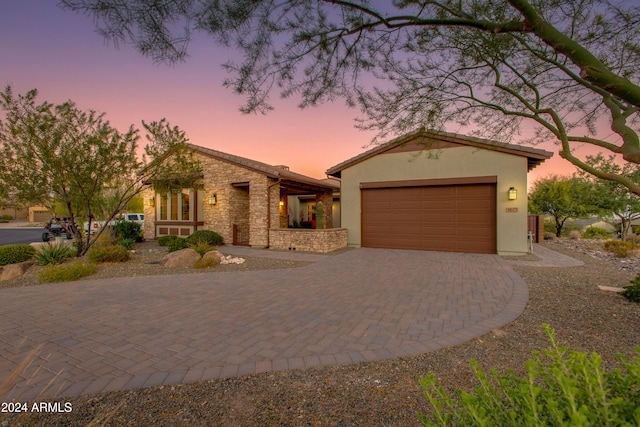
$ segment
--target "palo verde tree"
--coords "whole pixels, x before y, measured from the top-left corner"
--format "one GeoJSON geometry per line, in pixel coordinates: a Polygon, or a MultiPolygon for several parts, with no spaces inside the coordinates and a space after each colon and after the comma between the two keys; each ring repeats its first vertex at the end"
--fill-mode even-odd
{"type": "MultiPolygon", "coordinates": [[[[621,239],[625,241],[631,228],[631,222],[636,219],[640,218],[640,196],[632,192],[627,188],[613,181],[596,178],[592,175],[588,174],[580,170],[577,173],[577,177],[592,185],[591,199],[593,204],[604,210],[613,214],[620,220],[621,226],[621,239]]],[[[622,165],[616,162],[614,155],[606,158],[601,154],[594,156],[587,156],[586,163],[602,171],[619,175],[623,175],[632,179],[640,182],[640,165],[629,163],[622,165]]]]}
{"type": "Polygon", "coordinates": [[[581,218],[600,211],[598,207],[592,204],[591,194],[592,190],[591,184],[576,178],[568,177],[560,177],[555,174],[544,179],[540,179],[534,183],[534,187],[529,197],[529,211],[534,214],[545,214],[551,216],[554,220],[556,231],[556,236],[560,237],[564,226],[567,220],[571,218],[581,218]]]}
{"type": "Polygon", "coordinates": [[[144,0],[61,0],[63,7],[93,16],[102,35],[116,43],[131,42],[144,54],[158,61],[184,61],[192,35],[201,31],[212,36],[216,42],[240,50],[245,60],[225,64],[230,76],[224,83],[247,99],[243,112],[265,112],[271,109],[270,93],[277,90],[282,97],[299,96],[302,108],[343,97],[350,106],[359,106],[364,114],[358,126],[378,131],[378,138],[419,128],[442,130],[449,122],[468,127],[479,136],[511,142],[525,123],[530,134],[520,142],[557,141],[560,156],[586,172],[618,183],[640,195],[640,183],[632,177],[599,169],[574,152],[577,145],[592,145],[620,158],[622,162],[640,164],[640,142],[638,131],[640,100],[640,7],[637,3],[620,0],[403,0],[373,2],[365,0],[202,0],[172,0],[154,3],[144,0]]]}
{"type": "Polygon", "coordinates": [[[112,127],[102,114],[91,111],[82,111],[71,101],[56,105],[46,102],[36,103],[37,91],[32,90],[23,95],[15,95],[9,85],[0,95],[0,107],[4,112],[5,119],[0,124],[0,186],[16,200],[24,203],[45,205],[52,210],[54,205],[63,207],[61,214],[70,217],[71,230],[78,247],[78,254],[83,255],[102,231],[84,241],[76,225],[79,215],[89,219],[99,206],[109,206],[105,213],[105,225],[126,207],[128,202],[157,177],[162,177],[169,173],[191,176],[198,167],[197,162],[188,161],[190,152],[183,134],[164,120],[144,125],[150,142],[147,147],[148,158],[139,159],[137,154],[139,131],[131,125],[125,134],[112,127]],[[169,153],[179,153],[171,164],[163,161],[169,153]],[[183,138],[170,138],[178,134],[183,138]]]}

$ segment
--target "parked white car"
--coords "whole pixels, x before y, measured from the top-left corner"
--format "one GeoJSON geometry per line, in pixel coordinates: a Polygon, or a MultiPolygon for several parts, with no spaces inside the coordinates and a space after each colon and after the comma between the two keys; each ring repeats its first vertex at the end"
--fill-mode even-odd
{"type": "MultiPolygon", "coordinates": [[[[119,215],[116,219],[112,220],[107,226],[113,226],[119,222],[123,221],[139,223],[144,228],[144,213],[125,213],[119,215]]],[[[90,225],[88,221],[84,223],[84,229],[86,233],[94,234],[104,225],[105,221],[101,221],[93,220],[90,225]]]]}

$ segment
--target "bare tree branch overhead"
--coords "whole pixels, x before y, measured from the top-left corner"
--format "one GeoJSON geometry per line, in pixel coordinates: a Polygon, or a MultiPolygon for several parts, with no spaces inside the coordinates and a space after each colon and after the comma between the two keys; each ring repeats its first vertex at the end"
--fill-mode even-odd
{"type": "Polygon", "coordinates": [[[186,60],[190,41],[195,34],[204,33],[220,44],[241,51],[244,60],[225,64],[229,76],[224,84],[247,99],[241,111],[265,113],[272,109],[271,96],[298,98],[301,108],[341,99],[363,111],[358,127],[375,130],[382,139],[422,127],[437,130],[454,123],[474,129],[477,136],[506,141],[519,137],[523,124],[530,123],[535,132],[522,142],[556,141],[561,157],[590,174],[619,183],[640,195],[640,183],[632,177],[603,170],[576,154],[576,146],[591,145],[624,163],[640,164],[640,142],[638,131],[640,100],[640,6],[631,2],[612,0],[398,0],[390,2],[357,0],[291,0],[287,1],[251,0],[126,0],[61,0],[62,7],[92,16],[100,33],[116,44],[130,43],[153,60],[171,62],[186,60]]]}

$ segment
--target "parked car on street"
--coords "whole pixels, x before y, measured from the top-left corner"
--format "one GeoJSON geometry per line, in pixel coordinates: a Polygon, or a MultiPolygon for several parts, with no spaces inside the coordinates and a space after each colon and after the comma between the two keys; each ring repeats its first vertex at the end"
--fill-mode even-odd
{"type": "Polygon", "coordinates": [[[64,237],[68,239],[72,239],[72,232],[68,229],[69,223],[69,218],[65,217],[52,217],[44,227],[45,230],[42,234],[42,241],[47,242],[53,240],[57,237],[64,237]]]}

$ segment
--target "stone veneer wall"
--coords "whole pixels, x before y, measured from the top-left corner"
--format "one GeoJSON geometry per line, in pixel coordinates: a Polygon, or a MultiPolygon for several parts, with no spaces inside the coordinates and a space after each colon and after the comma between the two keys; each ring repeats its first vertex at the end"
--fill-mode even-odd
{"type": "Polygon", "coordinates": [[[343,228],[319,229],[270,229],[270,249],[305,251],[318,252],[325,253],[347,247],[347,230],[343,228]]]}
{"type": "MultiPolygon", "coordinates": [[[[143,203],[144,223],[143,228],[144,238],[147,240],[151,240],[155,239],[155,207],[150,205],[150,200],[155,197],[155,193],[151,187],[147,187],[139,194],[143,199],[143,203]]],[[[155,198],[154,201],[155,204],[155,198]]]]}
{"type": "Polygon", "coordinates": [[[203,196],[205,201],[202,214],[204,225],[200,228],[211,230],[220,234],[226,243],[231,243],[233,239],[233,224],[243,224],[249,223],[250,246],[264,246],[268,245],[266,189],[268,178],[261,174],[225,161],[201,155],[196,155],[202,166],[204,175],[203,180],[204,189],[203,196]],[[233,183],[244,183],[249,182],[249,193],[247,199],[246,187],[242,190],[232,186],[233,183]],[[206,201],[214,192],[217,197],[217,205],[209,205],[206,201]],[[247,219],[242,218],[245,214],[247,219]]]}

